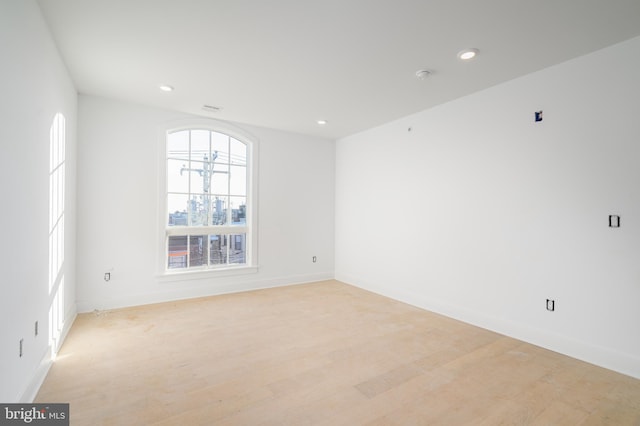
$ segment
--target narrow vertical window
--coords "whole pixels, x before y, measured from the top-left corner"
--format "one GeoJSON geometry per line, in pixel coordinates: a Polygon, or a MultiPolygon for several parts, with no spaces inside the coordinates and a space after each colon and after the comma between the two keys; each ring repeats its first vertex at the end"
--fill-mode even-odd
{"type": "Polygon", "coordinates": [[[49,336],[50,342],[55,352],[64,324],[64,270],[65,238],[65,186],[66,128],[65,117],[58,112],[54,118],[50,128],[49,175],[49,271],[48,288],[51,301],[49,315],[49,336]]]}

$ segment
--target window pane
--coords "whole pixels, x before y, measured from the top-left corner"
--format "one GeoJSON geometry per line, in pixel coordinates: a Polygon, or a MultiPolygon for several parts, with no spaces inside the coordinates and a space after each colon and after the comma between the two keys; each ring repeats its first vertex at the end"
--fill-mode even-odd
{"type": "Polygon", "coordinates": [[[246,225],[246,197],[230,197],[231,207],[232,221],[232,225],[246,225]]]}
{"type": "Polygon", "coordinates": [[[188,224],[187,207],[188,201],[187,203],[188,197],[186,194],[168,194],[168,226],[185,226],[188,224]]]}
{"type": "Polygon", "coordinates": [[[213,154],[215,158],[215,163],[218,164],[222,164],[227,165],[229,162],[229,156],[228,151],[223,152],[219,151],[218,151],[213,154]]]}
{"type": "Polygon", "coordinates": [[[168,269],[187,268],[187,236],[170,236],[168,240],[168,269]]]}
{"type": "Polygon", "coordinates": [[[190,192],[199,194],[205,192],[204,188],[206,184],[208,184],[209,179],[207,167],[207,164],[200,161],[192,161],[191,166],[188,172],[186,170],[184,173],[190,175],[190,192]]]}
{"type": "Polygon", "coordinates": [[[229,153],[229,136],[220,133],[212,132],[212,155],[218,158],[214,158],[216,163],[228,163],[229,153]]]}
{"type": "Polygon", "coordinates": [[[212,198],[208,194],[201,196],[202,200],[202,209],[200,214],[202,215],[202,225],[211,225],[211,223],[209,219],[211,214],[212,214],[212,198]]]}
{"type": "Polygon", "coordinates": [[[227,195],[228,191],[229,167],[225,165],[215,164],[213,170],[211,182],[211,194],[227,195]]]}
{"type": "Polygon", "coordinates": [[[229,254],[229,264],[242,264],[246,263],[246,234],[233,234],[228,236],[229,254]]]}
{"type": "Polygon", "coordinates": [[[230,195],[237,195],[246,196],[246,183],[247,185],[246,176],[246,167],[240,166],[230,166],[230,195]]]}
{"type": "Polygon", "coordinates": [[[171,133],[167,136],[167,154],[168,158],[178,159],[181,160],[188,161],[189,157],[189,131],[181,131],[177,132],[171,133]]]}
{"type": "Polygon", "coordinates": [[[190,199],[188,204],[189,218],[189,226],[198,226],[207,225],[208,212],[209,202],[209,196],[199,194],[197,195],[192,195],[190,199]]]}
{"type": "Polygon", "coordinates": [[[211,205],[211,225],[224,225],[227,223],[226,216],[226,207],[228,204],[227,197],[212,196],[211,205]]]}
{"type": "Polygon", "coordinates": [[[231,137],[230,142],[230,152],[231,164],[246,165],[246,153],[247,149],[245,144],[231,137]]]}
{"type": "Polygon", "coordinates": [[[227,235],[209,235],[210,243],[210,265],[222,265],[227,264],[227,235]]]}
{"type": "Polygon", "coordinates": [[[190,255],[189,260],[189,265],[190,267],[206,265],[208,256],[207,255],[207,235],[199,235],[197,236],[190,236],[189,240],[189,251],[190,255]]]}
{"type": "Polygon", "coordinates": [[[173,192],[188,193],[189,189],[189,171],[180,171],[184,168],[188,168],[188,162],[181,160],[173,160],[169,159],[167,163],[167,184],[168,192],[173,192]]]}
{"type": "Polygon", "coordinates": [[[206,130],[191,130],[191,159],[201,161],[204,157],[209,158],[210,153],[209,149],[210,149],[209,139],[210,131],[206,130]]]}

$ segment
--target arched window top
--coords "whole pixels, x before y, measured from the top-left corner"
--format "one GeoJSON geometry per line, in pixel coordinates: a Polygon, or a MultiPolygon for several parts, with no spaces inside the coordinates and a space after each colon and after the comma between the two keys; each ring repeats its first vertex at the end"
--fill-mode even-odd
{"type": "Polygon", "coordinates": [[[240,141],[248,145],[254,146],[258,143],[258,139],[254,135],[242,128],[227,122],[204,118],[200,119],[189,119],[177,120],[167,123],[163,129],[163,133],[167,134],[187,130],[206,130],[227,135],[240,141]]]}

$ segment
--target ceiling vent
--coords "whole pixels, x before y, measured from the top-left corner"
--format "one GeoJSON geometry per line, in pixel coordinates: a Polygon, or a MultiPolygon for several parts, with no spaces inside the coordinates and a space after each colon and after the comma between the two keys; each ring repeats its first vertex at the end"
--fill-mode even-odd
{"type": "Polygon", "coordinates": [[[215,106],[211,105],[206,105],[206,104],[202,106],[202,109],[209,112],[218,112],[223,108],[215,106]]]}

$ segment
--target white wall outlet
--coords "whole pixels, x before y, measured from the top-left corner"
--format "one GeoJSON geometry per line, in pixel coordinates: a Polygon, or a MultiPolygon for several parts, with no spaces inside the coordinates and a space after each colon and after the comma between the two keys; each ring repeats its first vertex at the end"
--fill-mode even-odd
{"type": "Polygon", "coordinates": [[[549,311],[554,311],[555,309],[555,300],[550,299],[546,299],[546,309],[549,311]]]}

